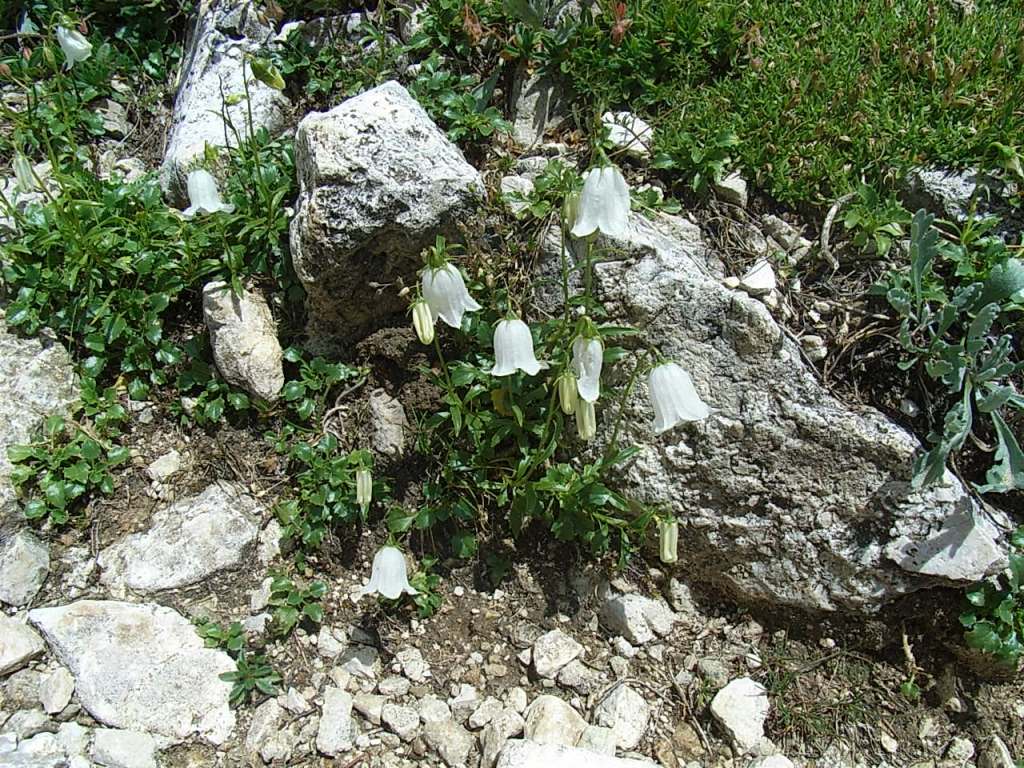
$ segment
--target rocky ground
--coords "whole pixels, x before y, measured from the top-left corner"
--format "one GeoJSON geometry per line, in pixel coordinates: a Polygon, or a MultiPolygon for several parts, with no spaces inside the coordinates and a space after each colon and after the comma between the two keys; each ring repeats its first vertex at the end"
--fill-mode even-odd
{"type": "MultiPolygon", "coordinates": [[[[750,205],[742,178],[730,178],[718,192],[722,203],[686,216],[632,214],[630,234],[596,270],[596,289],[613,318],[643,327],[655,344],[713,387],[717,414],[704,425],[663,440],[649,436],[637,397],[628,404],[624,435],[642,448],[621,478],[644,499],[670,499],[685,522],[678,566],[636,560],[621,572],[540,537],[517,543],[511,573],[498,588],[489,587],[476,565],[455,566],[437,589],[442,607],[430,618],[356,597],[384,536],[369,529],[331,542],[296,578],[326,581],[322,623],[304,622],[284,641],[269,632],[273,576],[294,571],[293,553],[282,552],[275,503],[287,497],[287,476],[256,429],[183,427],[169,401],[131,402],[130,464],[118,473],[116,494],[91,502],[85,528],[37,529],[20,521],[5,448],[28,441],[48,415],[64,413],[76,395],[72,361],[57,341],[17,337],[0,321],[0,657],[0,767],[364,766],[671,768],[1014,768],[1013,755],[1024,755],[1024,687],[980,679],[950,651],[962,586],[1003,567],[1008,516],[978,503],[952,472],[937,489],[913,490],[906,469],[920,443],[890,415],[835,395],[816,367],[837,343],[834,305],[812,303],[762,259],[781,250],[794,265],[809,254],[815,232],[750,205]],[[198,621],[236,622],[282,675],[281,693],[230,706],[232,658],[197,634],[198,621]],[[900,692],[908,679],[923,691],[919,701],[900,692]]],[[[497,190],[528,192],[549,156],[573,157],[570,146],[540,140],[557,123],[544,81],[532,78],[515,89],[517,157],[501,172],[474,167],[396,81],[298,121],[295,136],[300,189],[292,225],[292,257],[308,295],[310,345],[319,350],[355,349],[353,362],[373,368],[370,383],[341,404],[336,420],[345,443],[367,444],[396,475],[411,456],[413,410],[426,401],[423,380],[394,373],[413,368],[412,330],[394,323],[403,306],[397,293],[368,292],[416,269],[421,248],[478,213],[481,197],[491,192],[490,216],[508,216],[497,190]]],[[[160,171],[170,200],[184,204],[183,171],[207,142],[223,145],[223,116],[211,108],[247,47],[271,40],[275,31],[245,13],[246,4],[214,3],[198,19],[160,171]]],[[[202,306],[220,374],[257,396],[274,396],[284,381],[273,312],[257,290],[232,303],[209,285],[202,306]]],[[[288,128],[291,105],[276,91],[254,82],[251,107],[255,123],[275,132],[288,128]]],[[[540,232],[533,267],[538,313],[559,310],[543,286],[559,257],[559,244],[540,232]]],[[[930,205],[954,205],[933,189],[930,205]]]]}

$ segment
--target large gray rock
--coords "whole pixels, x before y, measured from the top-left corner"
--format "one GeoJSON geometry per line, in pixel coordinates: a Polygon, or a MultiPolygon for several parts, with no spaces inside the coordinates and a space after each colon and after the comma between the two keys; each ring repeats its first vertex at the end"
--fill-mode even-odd
{"type": "Polygon", "coordinates": [[[67,413],[69,406],[78,398],[71,361],[65,349],[60,344],[44,335],[36,338],[21,338],[8,331],[0,310],[0,524],[19,515],[14,489],[8,480],[13,467],[6,452],[11,445],[29,443],[47,415],[67,413]]]}
{"type": "Polygon", "coordinates": [[[113,768],[158,768],[155,757],[156,743],[151,735],[135,731],[99,728],[94,731],[91,755],[96,764],[113,768]]]}
{"type": "Polygon", "coordinates": [[[549,75],[530,74],[524,67],[517,71],[510,94],[510,104],[513,117],[513,129],[512,136],[516,143],[526,149],[542,142],[546,131],[557,127],[569,112],[569,101],[562,85],[549,75]]]}
{"type": "Polygon", "coordinates": [[[623,684],[618,686],[600,701],[595,710],[595,721],[598,725],[610,728],[614,735],[617,746],[624,751],[633,750],[638,746],[646,730],[650,714],[648,705],[642,696],[630,686],[623,684]]]}
{"type": "Polygon", "coordinates": [[[574,746],[587,726],[586,721],[570,704],[555,696],[543,695],[535,699],[530,705],[526,713],[524,730],[525,738],[537,743],[566,746],[574,746]]]}
{"type": "Polygon", "coordinates": [[[205,322],[211,338],[214,360],[219,371],[227,382],[245,390],[257,398],[269,403],[276,401],[284,384],[283,355],[274,319],[269,307],[262,295],[244,289],[241,295],[235,295],[226,282],[214,281],[205,286],[203,292],[203,305],[205,322]]]}
{"type": "Polygon", "coordinates": [[[235,663],[224,652],[206,647],[190,622],[172,609],[150,604],[134,604],[112,601],[83,600],[64,606],[31,610],[29,620],[40,630],[60,661],[75,675],[77,699],[95,719],[113,727],[164,736],[171,741],[182,741],[196,734],[213,744],[223,744],[235,726],[235,717],[227,702],[232,683],[221,680],[218,675],[235,670],[235,663]]]}
{"type": "Polygon", "coordinates": [[[143,594],[192,585],[219,571],[233,568],[244,562],[259,533],[261,508],[252,497],[227,482],[217,482],[198,495],[183,499],[155,513],[147,531],[129,535],[102,551],[97,559],[102,571],[101,582],[117,592],[128,590],[143,594]]]}
{"type": "Polygon", "coordinates": [[[615,635],[620,635],[634,645],[643,645],[670,632],[676,620],[675,616],[664,601],[656,600],[637,594],[624,594],[622,595],[608,595],[601,604],[600,613],[601,622],[615,635]]]}
{"type": "Polygon", "coordinates": [[[207,145],[216,148],[235,145],[239,136],[244,140],[261,127],[273,133],[284,128],[291,103],[282,94],[254,78],[248,65],[243,65],[246,54],[260,55],[261,49],[275,34],[273,29],[259,20],[257,4],[244,0],[202,0],[197,11],[196,24],[185,53],[180,84],[173,110],[173,119],[161,172],[161,185],[172,203],[181,206],[187,203],[186,176],[195,160],[202,156],[207,145]],[[246,101],[246,81],[248,85],[248,105],[246,101]]]}
{"type": "Polygon", "coordinates": [[[6,538],[4,532],[0,530],[0,601],[15,606],[21,606],[29,603],[39,590],[44,582],[49,571],[49,547],[28,530],[21,530],[6,538]]]}
{"type": "Polygon", "coordinates": [[[390,283],[400,277],[410,285],[420,264],[420,252],[439,235],[457,236],[457,224],[475,208],[484,191],[481,176],[401,85],[393,80],[350,99],[326,113],[311,113],[300,122],[294,144],[300,191],[296,214],[291,226],[291,248],[295,270],[306,290],[312,346],[326,349],[365,334],[381,318],[404,309],[405,303],[391,287],[375,295],[371,284],[390,283]]]}
{"type": "Polygon", "coordinates": [[[34,630],[16,619],[0,614],[0,675],[5,675],[16,670],[33,658],[39,655],[46,649],[42,640],[34,630]]]}
{"type": "Polygon", "coordinates": [[[497,762],[497,768],[551,768],[555,765],[559,768],[657,768],[656,764],[643,760],[621,758],[600,754],[589,750],[548,744],[544,745],[527,740],[508,740],[497,762]]]}
{"type": "MultiPolygon", "coordinates": [[[[742,598],[794,605],[809,609],[873,611],[899,596],[935,585],[960,585],[1003,567],[1005,555],[997,525],[1009,526],[998,512],[983,517],[958,480],[948,472],[941,485],[918,491],[910,486],[911,465],[921,446],[915,438],[872,408],[845,406],[822,387],[761,301],[722,286],[723,265],[704,245],[698,228],[684,219],[662,215],[653,221],[633,214],[628,241],[599,240],[598,247],[611,249],[595,269],[595,290],[614,321],[644,329],[642,340],[690,372],[698,392],[717,412],[702,423],[683,425],[654,437],[646,383],[641,379],[627,403],[619,444],[637,444],[641,451],[622,471],[629,490],[645,502],[664,503],[682,521],[680,567],[697,577],[726,587],[742,598]]],[[[559,255],[557,235],[547,239],[540,277],[556,274],[559,255]]],[[[613,410],[599,411],[599,441],[609,439],[613,410]]],[[[541,305],[557,310],[557,295],[549,287],[538,292],[541,305]]],[[[611,373],[621,382],[632,368],[626,362],[611,373]]]]}

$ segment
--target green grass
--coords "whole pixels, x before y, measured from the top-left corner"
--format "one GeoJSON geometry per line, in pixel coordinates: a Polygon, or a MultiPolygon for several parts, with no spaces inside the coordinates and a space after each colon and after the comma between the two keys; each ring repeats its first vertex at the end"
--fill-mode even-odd
{"type": "Polygon", "coordinates": [[[650,115],[657,129],[656,147],[683,173],[693,173],[692,149],[709,143],[724,130],[736,133],[741,143],[731,153],[746,175],[781,202],[822,204],[854,188],[861,175],[880,189],[892,185],[903,169],[921,162],[960,166],[989,160],[993,141],[1009,143],[1024,133],[1024,46],[1021,42],[1024,11],[1018,4],[983,2],[975,15],[964,17],[947,2],[916,0],[747,0],[743,2],[681,0],[640,0],[629,5],[630,28],[619,46],[612,41],[609,14],[583,25],[552,58],[582,96],[597,108],[626,108],[650,115]]]}

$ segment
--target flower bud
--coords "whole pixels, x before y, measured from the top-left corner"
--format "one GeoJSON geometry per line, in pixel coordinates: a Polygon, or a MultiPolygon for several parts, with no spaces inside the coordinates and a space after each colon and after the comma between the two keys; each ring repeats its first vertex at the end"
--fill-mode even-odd
{"type": "Polygon", "coordinates": [[[660,559],[663,563],[670,564],[677,562],[678,532],[678,522],[674,520],[663,520],[659,522],[659,539],[660,559]]]}
{"type": "Polygon", "coordinates": [[[570,371],[566,371],[557,379],[557,386],[560,404],[563,413],[567,415],[573,414],[576,410],[578,400],[576,376],[570,371]]]}
{"type": "Polygon", "coordinates": [[[596,417],[595,408],[593,403],[579,398],[575,412],[577,429],[579,438],[584,441],[591,441],[596,435],[596,417]]]}
{"type": "Polygon", "coordinates": [[[16,179],[18,188],[21,192],[26,193],[36,190],[39,186],[33,173],[32,166],[24,154],[16,153],[12,164],[16,179]]]}
{"type": "Polygon", "coordinates": [[[363,468],[359,468],[356,472],[356,500],[364,515],[368,508],[372,498],[372,478],[370,470],[363,468]]]}
{"type": "Polygon", "coordinates": [[[433,342],[435,333],[434,320],[428,303],[424,299],[420,299],[413,303],[412,310],[414,328],[421,343],[428,345],[433,342]]]}

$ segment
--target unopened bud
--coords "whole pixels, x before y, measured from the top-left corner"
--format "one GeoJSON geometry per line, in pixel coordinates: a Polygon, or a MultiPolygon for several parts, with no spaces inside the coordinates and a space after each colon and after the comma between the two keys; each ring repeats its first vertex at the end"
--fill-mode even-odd
{"type": "Polygon", "coordinates": [[[579,438],[584,441],[591,441],[596,435],[596,416],[594,404],[585,400],[579,399],[575,410],[577,430],[579,438]]]}
{"type": "Polygon", "coordinates": [[[414,328],[421,343],[428,345],[433,342],[435,333],[434,322],[429,306],[425,300],[419,300],[414,303],[412,308],[414,328]]]}
{"type": "Polygon", "coordinates": [[[364,514],[367,510],[372,499],[372,478],[370,470],[363,468],[356,470],[356,500],[364,514]]]}
{"type": "Polygon", "coordinates": [[[577,407],[578,397],[576,376],[570,371],[566,371],[557,379],[557,384],[560,406],[564,414],[569,415],[574,413],[577,407]]]}
{"type": "Polygon", "coordinates": [[[659,521],[659,539],[660,559],[663,563],[670,564],[677,562],[678,534],[678,522],[674,520],[668,521],[659,521]]]}

